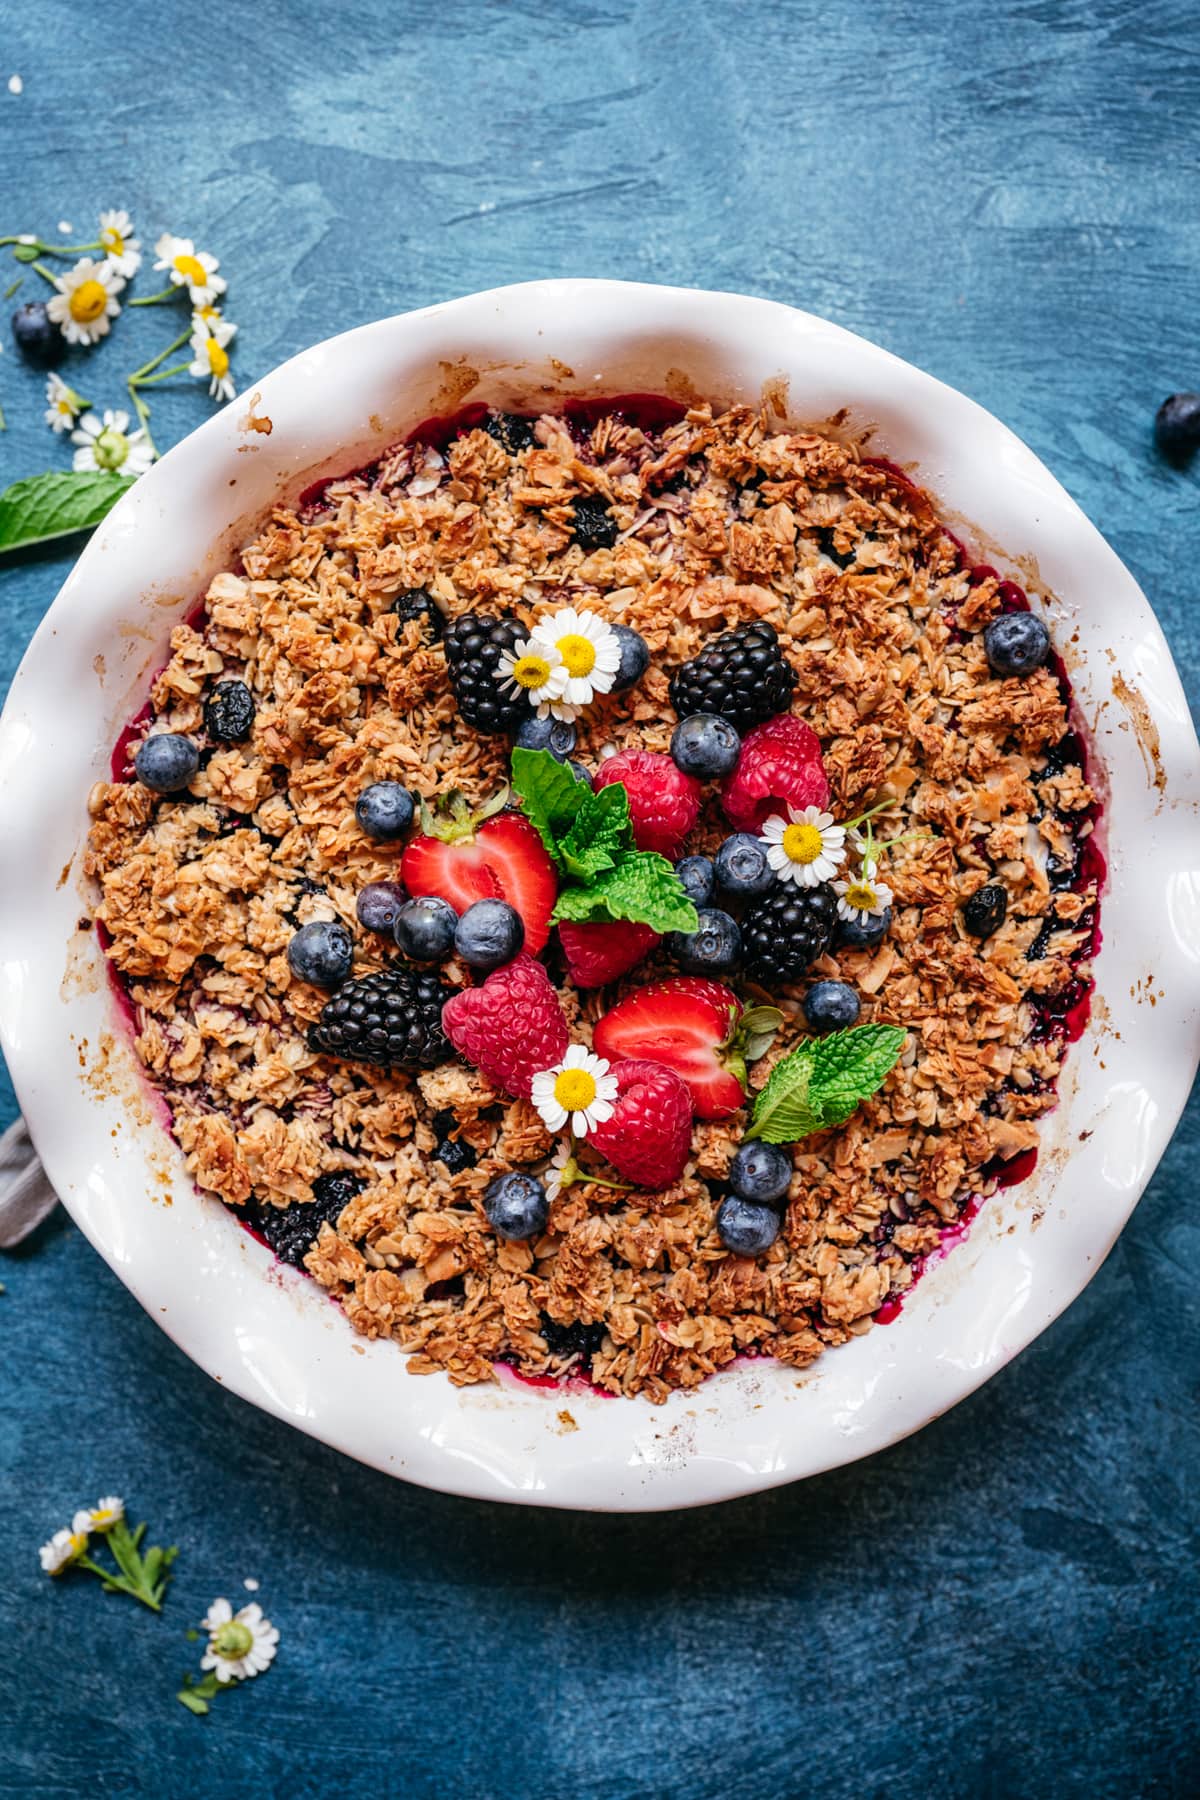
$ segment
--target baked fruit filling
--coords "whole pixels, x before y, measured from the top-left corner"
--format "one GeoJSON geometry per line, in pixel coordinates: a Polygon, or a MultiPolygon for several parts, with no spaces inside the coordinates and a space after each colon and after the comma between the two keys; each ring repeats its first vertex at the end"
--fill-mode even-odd
{"type": "Polygon", "coordinates": [[[894,1314],[930,1255],[947,1246],[996,1186],[1029,1172],[1066,1048],[1085,1022],[1103,864],[1091,838],[1099,812],[1047,627],[1020,589],[970,560],[923,490],[854,441],[786,428],[765,407],[724,412],[627,397],[536,418],[472,407],[274,515],[171,638],[171,656],[91,799],[90,867],[107,954],[133,1011],[136,1052],[165,1101],[192,1176],[276,1252],[331,1291],[358,1332],[395,1339],[413,1371],[478,1383],[506,1364],[534,1381],[583,1375],[606,1392],[662,1398],[746,1354],[799,1366],[894,1314]]]}

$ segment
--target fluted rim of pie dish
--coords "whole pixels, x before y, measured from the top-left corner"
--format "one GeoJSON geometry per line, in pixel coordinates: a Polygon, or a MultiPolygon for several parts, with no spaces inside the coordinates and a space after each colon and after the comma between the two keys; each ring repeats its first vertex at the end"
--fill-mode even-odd
{"type": "Polygon", "coordinates": [[[963,1399],[1036,1337],[1089,1282],[1143,1191],[1183,1107],[1200,1054],[1200,749],[1162,630],[1132,576],[1042,463],[995,417],[925,373],[829,322],[761,298],[603,281],[565,279],[496,289],[357,328],[287,361],[177,446],[137,482],[87,544],[27,650],[0,723],[0,1033],[23,1111],[52,1181],[77,1224],[156,1321],[193,1360],[227,1388],[364,1463],[435,1489],[488,1499],[596,1510],[657,1510],[724,1500],[842,1465],[900,1440],[963,1399]],[[1107,877],[1091,1024],[1068,1058],[1033,1177],[987,1201],[964,1240],[929,1268],[893,1323],[876,1327],[799,1372],[765,1359],[736,1365],[661,1404],[517,1382],[455,1389],[444,1375],[411,1378],[394,1343],[364,1343],[317,1285],[280,1264],[189,1180],[158,1100],[140,1073],[94,931],[81,930],[86,796],[163,657],[168,634],[273,501],[292,500],[316,478],[356,467],[424,419],[475,401],[552,410],[558,396],[639,391],[757,402],[764,393],[791,422],[871,432],[871,449],[908,469],[978,556],[1030,587],[1066,660],[1095,779],[1103,785],[1107,877]]]}

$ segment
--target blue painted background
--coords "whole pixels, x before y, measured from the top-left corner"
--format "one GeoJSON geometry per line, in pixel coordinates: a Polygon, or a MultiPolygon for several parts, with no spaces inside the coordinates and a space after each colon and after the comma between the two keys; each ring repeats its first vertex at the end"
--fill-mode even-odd
{"type": "MultiPolygon", "coordinates": [[[[799,1487],[701,1513],[647,1520],[538,1514],[430,1496],[361,1470],[224,1395],[167,1343],[61,1215],[0,1267],[0,1794],[354,1795],[723,1800],[1189,1795],[1199,1790],[1195,1536],[1199,1116],[1193,1108],[1114,1255],[1087,1293],[1035,1347],[956,1412],[885,1456],[799,1487]],[[36,1570],[36,1547],[75,1503],[116,1487],[183,1549],[162,1620],[75,1581],[53,1589],[36,1570]],[[276,1668],[199,1722],[171,1698],[196,1653],[183,1628],[250,1575],[284,1636],[276,1668]]],[[[86,229],[99,206],[128,205],[146,240],[171,227],[223,258],[242,382],[331,331],[389,312],[530,275],[599,274],[741,289],[823,312],[963,388],[1011,424],[1065,482],[1139,577],[1164,623],[1193,698],[1199,694],[1200,481],[1156,461],[1149,424],[1163,394],[1200,384],[1200,37],[1193,0],[879,0],[683,4],[549,0],[243,5],[26,3],[6,8],[0,39],[0,231],[86,229]]],[[[60,550],[0,565],[0,671],[6,681],[71,560],[60,550]]],[[[40,385],[12,356],[4,325],[0,482],[62,458],[40,421],[40,385]]],[[[167,341],[169,319],[145,308],[70,376],[98,404],[120,405],[120,377],[167,341]]],[[[169,443],[206,414],[188,384],[157,399],[154,424],[169,443]]]]}

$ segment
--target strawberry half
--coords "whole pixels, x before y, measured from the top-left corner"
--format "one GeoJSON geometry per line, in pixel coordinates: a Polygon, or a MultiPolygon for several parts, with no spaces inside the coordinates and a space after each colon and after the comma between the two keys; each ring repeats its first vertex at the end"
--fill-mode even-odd
{"type": "Polygon", "coordinates": [[[594,1030],[594,1048],[610,1062],[639,1058],[664,1065],[680,1076],[688,1087],[696,1116],[702,1119],[726,1118],[746,1103],[746,1062],[764,1054],[782,1017],[775,1008],[758,1007],[745,1011],[736,993],[719,983],[700,977],[681,977],[653,983],[632,993],[601,1018],[594,1030]]]}
{"type": "Polygon", "coordinates": [[[660,935],[647,925],[628,921],[579,923],[562,920],[558,927],[560,941],[572,983],[579,988],[592,988],[606,985],[626,973],[643,960],[660,940],[660,935]]]}
{"type": "Polygon", "coordinates": [[[502,898],[518,912],[525,925],[525,950],[535,956],[548,942],[551,914],[559,891],[555,868],[534,826],[520,813],[500,810],[507,795],[503,795],[476,814],[470,814],[460,795],[452,795],[447,813],[436,820],[424,803],[421,810],[423,834],[409,841],[401,859],[401,878],[411,896],[442,896],[460,914],[481,898],[502,898]]]}

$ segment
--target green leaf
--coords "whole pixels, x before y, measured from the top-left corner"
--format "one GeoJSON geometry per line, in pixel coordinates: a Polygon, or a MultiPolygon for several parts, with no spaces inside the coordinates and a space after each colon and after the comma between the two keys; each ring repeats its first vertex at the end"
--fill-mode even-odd
{"type": "Polygon", "coordinates": [[[210,1710],[209,1704],[192,1689],[185,1687],[178,1692],[176,1697],[187,1709],[197,1716],[203,1716],[208,1714],[210,1710]]]}
{"type": "Polygon", "coordinates": [[[555,921],[564,919],[577,922],[625,920],[644,924],[661,933],[672,931],[692,932],[699,928],[696,908],[683,889],[669,861],[653,852],[630,852],[621,857],[615,868],[598,876],[589,886],[563,890],[552,915],[555,921]]]}
{"type": "Polygon", "coordinates": [[[632,848],[632,832],[627,791],[622,784],[614,783],[594,792],[589,790],[579,806],[569,831],[560,846],[561,860],[566,873],[579,882],[589,883],[599,874],[615,867],[621,852],[632,848]]]}
{"type": "Polygon", "coordinates": [[[40,250],[38,244],[18,244],[13,247],[12,253],[15,259],[24,264],[29,264],[35,262],[40,254],[40,250]]]}
{"type": "Polygon", "coordinates": [[[0,493],[0,554],[95,527],[133,483],[131,479],[104,471],[53,471],[18,481],[0,493]]]}
{"type": "Polygon", "coordinates": [[[789,1143],[846,1121],[860,1104],[876,1092],[898,1059],[907,1035],[902,1028],[883,1025],[866,1025],[802,1043],[776,1065],[755,1104],[751,1126],[745,1136],[775,1143],[789,1143]]]}
{"type": "Polygon", "coordinates": [[[586,798],[592,795],[591,785],[577,779],[570,769],[544,750],[529,750],[519,747],[512,752],[512,786],[522,801],[526,816],[538,831],[549,854],[561,865],[560,840],[567,835],[586,798]]]}

